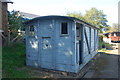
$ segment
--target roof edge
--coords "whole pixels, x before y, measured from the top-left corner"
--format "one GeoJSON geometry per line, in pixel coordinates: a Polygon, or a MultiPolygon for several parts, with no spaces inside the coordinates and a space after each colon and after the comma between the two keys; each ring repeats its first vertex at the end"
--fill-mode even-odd
{"type": "Polygon", "coordinates": [[[94,28],[100,30],[100,29],[84,21],[74,17],[66,16],[53,15],[48,15],[50,16],[42,16],[34,18],[23,23],[25,24],[30,22],[34,20],[36,20],[42,18],[55,17],[61,17],[66,18],[73,21],[79,21],[94,28]]]}

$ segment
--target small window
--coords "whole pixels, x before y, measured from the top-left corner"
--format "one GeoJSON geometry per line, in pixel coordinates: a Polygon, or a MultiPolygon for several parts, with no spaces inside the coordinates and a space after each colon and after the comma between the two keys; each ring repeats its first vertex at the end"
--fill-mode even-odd
{"type": "Polygon", "coordinates": [[[30,36],[34,36],[34,26],[32,25],[30,26],[29,27],[29,34],[30,36]]]}
{"type": "Polygon", "coordinates": [[[66,25],[69,25],[65,22],[61,24],[61,34],[68,34],[68,26],[66,25]]]}

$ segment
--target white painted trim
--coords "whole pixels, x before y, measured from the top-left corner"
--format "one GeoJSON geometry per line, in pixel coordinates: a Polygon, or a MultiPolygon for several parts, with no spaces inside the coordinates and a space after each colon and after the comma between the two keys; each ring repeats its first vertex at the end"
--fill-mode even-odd
{"type": "Polygon", "coordinates": [[[77,44],[76,35],[76,21],[74,24],[75,32],[74,30],[75,36],[74,35],[75,39],[75,64],[77,64],[76,59],[76,51],[77,53],[76,48],[76,42],[77,44]]]}

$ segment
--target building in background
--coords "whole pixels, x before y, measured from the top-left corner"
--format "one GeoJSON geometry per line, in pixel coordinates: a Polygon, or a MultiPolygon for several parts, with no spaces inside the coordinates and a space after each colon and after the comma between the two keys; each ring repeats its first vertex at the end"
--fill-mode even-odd
{"type": "Polygon", "coordinates": [[[103,38],[103,42],[104,41],[108,43],[111,44],[111,42],[116,43],[120,43],[120,32],[113,32],[104,34],[107,38],[103,38]]]}

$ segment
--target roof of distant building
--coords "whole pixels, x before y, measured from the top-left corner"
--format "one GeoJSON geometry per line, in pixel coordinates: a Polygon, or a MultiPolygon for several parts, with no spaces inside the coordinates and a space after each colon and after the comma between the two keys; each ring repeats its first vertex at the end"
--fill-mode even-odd
{"type": "Polygon", "coordinates": [[[1,2],[6,3],[14,3],[10,0],[0,0],[1,2]]]}
{"type": "Polygon", "coordinates": [[[24,12],[20,12],[20,15],[24,18],[32,19],[40,16],[38,15],[32,14],[24,12]]]}

